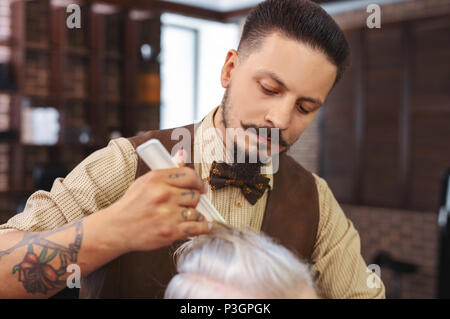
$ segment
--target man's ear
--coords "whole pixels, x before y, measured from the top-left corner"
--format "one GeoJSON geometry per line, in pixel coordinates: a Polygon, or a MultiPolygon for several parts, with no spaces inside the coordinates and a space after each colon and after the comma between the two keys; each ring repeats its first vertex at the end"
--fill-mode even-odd
{"type": "Polygon", "coordinates": [[[236,67],[238,62],[239,55],[237,51],[233,49],[232,49],[228,51],[225,62],[222,68],[221,75],[221,83],[224,88],[228,88],[229,84],[230,83],[232,74],[236,67]]]}

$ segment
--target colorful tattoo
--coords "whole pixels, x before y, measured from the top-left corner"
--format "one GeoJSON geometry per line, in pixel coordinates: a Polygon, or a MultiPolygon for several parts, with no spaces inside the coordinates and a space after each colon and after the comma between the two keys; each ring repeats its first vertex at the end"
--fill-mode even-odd
{"type": "Polygon", "coordinates": [[[82,220],[75,223],[70,224],[49,232],[41,233],[26,233],[21,241],[9,249],[4,251],[0,251],[0,258],[5,255],[10,253],[16,249],[23,246],[28,246],[28,250],[21,262],[13,267],[12,274],[18,273],[18,279],[23,285],[27,292],[34,294],[39,293],[47,294],[49,290],[64,286],[66,282],[60,278],[65,275],[68,264],[76,262],[81,245],[83,236],[82,220]],[[69,244],[68,248],[47,239],[51,235],[71,228],[75,228],[75,238],[74,242],[69,244]],[[34,252],[38,247],[42,247],[39,256],[34,252]],[[56,256],[59,256],[59,263],[54,262],[56,256]]]}

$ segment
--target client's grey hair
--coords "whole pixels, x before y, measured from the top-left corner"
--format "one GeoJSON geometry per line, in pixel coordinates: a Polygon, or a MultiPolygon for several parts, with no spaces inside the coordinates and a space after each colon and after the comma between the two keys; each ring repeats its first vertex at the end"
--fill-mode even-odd
{"type": "Polygon", "coordinates": [[[216,224],[209,234],[197,236],[182,244],[176,251],[174,256],[178,274],[173,277],[166,290],[164,297],[178,299],[203,298],[207,299],[218,298],[317,298],[308,265],[302,262],[291,252],[264,234],[259,234],[250,230],[239,230],[228,226],[216,224]]]}

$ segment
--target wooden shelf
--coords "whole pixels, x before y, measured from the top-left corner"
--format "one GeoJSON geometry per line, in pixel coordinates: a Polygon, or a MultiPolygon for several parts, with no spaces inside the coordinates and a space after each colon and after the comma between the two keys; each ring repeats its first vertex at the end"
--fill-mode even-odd
{"type": "MultiPolygon", "coordinates": [[[[52,46],[45,42],[26,42],[26,49],[29,50],[43,52],[48,53],[52,50],[52,46]]],[[[89,57],[90,53],[90,50],[86,48],[82,48],[76,47],[68,46],[62,48],[63,53],[70,55],[86,57],[89,57]]]]}
{"type": "Polygon", "coordinates": [[[19,190],[21,191],[13,190],[10,190],[6,191],[0,191],[0,197],[6,196],[10,197],[19,198],[26,197],[24,196],[30,195],[30,191],[28,190],[19,190]]]}
{"type": "Polygon", "coordinates": [[[5,131],[0,131],[0,141],[3,142],[7,141],[9,142],[18,141],[19,137],[20,134],[17,131],[13,130],[7,130],[5,131]]]}
{"type": "Polygon", "coordinates": [[[0,39],[0,46],[11,46],[11,39],[0,39]]]}
{"type": "Polygon", "coordinates": [[[62,102],[67,101],[74,101],[86,103],[91,102],[91,99],[88,97],[73,96],[73,95],[64,94],[60,97],[55,96],[50,94],[46,95],[28,94],[25,91],[22,96],[25,98],[28,98],[42,100],[51,102],[52,101],[61,100],[62,102]]]}
{"type": "MultiPolygon", "coordinates": [[[[37,51],[41,52],[50,53],[52,47],[48,43],[42,42],[26,42],[25,46],[27,50],[37,51]]],[[[61,49],[66,54],[75,56],[88,57],[90,56],[91,50],[87,48],[71,47],[69,46],[61,49]]],[[[110,60],[121,61],[124,57],[123,53],[119,52],[109,51],[104,53],[101,58],[110,60]]],[[[5,45],[10,46],[10,43],[8,42],[4,44],[0,40],[0,46],[5,45]]]]}
{"type": "Polygon", "coordinates": [[[123,54],[119,52],[105,52],[104,54],[104,58],[110,60],[119,61],[123,60],[123,54]]]}
{"type": "Polygon", "coordinates": [[[50,50],[49,44],[45,42],[26,42],[25,46],[27,50],[49,53],[49,48],[50,50]]]}
{"type": "Polygon", "coordinates": [[[123,98],[119,97],[111,97],[105,96],[104,98],[103,96],[103,101],[107,103],[118,104],[122,103],[124,102],[123,98]]]}
{"type": "Polygon", "coordinates": [[[18,92],[17,90],[10,90],[0,89],[0,94],[10,95],[14,95],[19,93],[18,92]]]}
{"type": "Polygon", "coordinates": [[[63,94],[62,97],[63,100],[66,101],[73,101],[82,102],[86,102],[86,103],[91,101],[91,98],[87,97],[74,96],[74,95],[67,94],[63,94]]]}
{"type": "Polygon", "coordinates": [[[26,168],[32,164],[26,153],[36,151],[48,157],[52,154],[74,154],[75,157],[52,157],[71,166],[79,161],[76,154],[86,155],[95,150],[106,146],[110,136],[109,126],[113,125],[125,136],[131,136],[139,129],[139,123],[148,123],[142,115],[153,114],[152,110],[141,110],[140,105],[156,106],[152,104],[139,103],[137,93],[138,70],[142,67],[139,63],[139,46],[142,40],[159,48],[159,18],[157,14],[149,19],[155,19],[155,27],[147,28],[140,27],[142,22],[130,18],[128,9],[122,9],[116,20],[112,21],[107,20],[104,15],[92,12],[92,7],[88,4],[82,9],[89,27],[82,30],[83,34],[71,33],[64,25],[67,14],[64,9],[50,6],[51,0],[34,1],[32,11],[28,7],[29,1],[14,1],[11,7],[11,17],[12,33],[11,38],[0,40],[0,46],[9,46],[11,50],[11,59],[18,91],[0,90],[0,94],[11,94],[11,129],[20,132],[22,124],[21,107],[24,99],[30,99],[30,106],[54,107],[71,118],[61,117],[61,129],[60,140],[54,145],[23,144],[20,139],[20,133],[11,143],[9,154],[11,166],[8,175],[9,181],[8,188],[19,193],[23,190],[29,177],[26,168]],[[89,133],[92,143],[82,144],[72,133],[81,122],[90,128],[89,133]],[[32,36],[33,31],[43,23],[48,24],[48,32],[32,36]],[[32,12],[40,5],[50,8],[48,15],[38,15],[32,12]],[[115,45],[108,45],[108,39],[120,39],[115,41],[115,45]],[[119,85],[120,92],[111,90],[119,85]],[[106,72],[110,66],[115,68],[110,72],[106,72]],[[72,94],[82,92],[83,96],[72,94]],[[74,76],[67,77],[69,71],[74,76]],[[73,90],[69,90],[68,86],[73,86],[73,90]]]}
{"type": "Polygon", "coordinates": [[[90,53],[90,50],[86,48],[68,47],[67,47],[63,50],[69,55],[83,57],[89,57],[90,53]]]}
{"type": "Polygon", "coordinates": [[[155,103],[143,102],[139,100],[137,100],[137,105],[139,105],[141,107],[159,107],[159,103],[155,103]]]}
{"type": "Polygon", "coordinates": [[[26,143],[20,143],[21,146],[27,148],[40,148],[44,149],[59,148],[67,148],[76,147],[92,149],[100,148],[105,146],[107,145],[89,143],[85,144],[77,142],[60,142],[60,140],[57,144],[49,145],[42,145],[26,143]]]}
{"type": "Polygon", "coordinates": [[[29,93],[25,91],[22,93],[22,97],[24,98],[28,98],[42,100],[50,100],[53,98],[48,94],[41,94],[29,93]]]}

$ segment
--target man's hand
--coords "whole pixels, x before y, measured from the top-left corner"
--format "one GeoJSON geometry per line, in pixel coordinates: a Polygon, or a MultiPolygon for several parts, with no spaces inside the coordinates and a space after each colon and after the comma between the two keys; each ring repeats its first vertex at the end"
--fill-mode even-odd
{"type": "Polygon", "coordinates": [[[208,224],[194,208],[199,200],[200,193],[206,191],[205,185],[191,168],[184,167],[175,169],[150,172],[135,181],[120,200],[109,206],[81,219],[48,231],[38,232],[13,231],[0,235],[0,298],[47,298],[65,287],[67,279],[71,272],[67,272],[68,263],[79,265],[82,276],[87,276],[95,270],[123,254],[135,250],[147,251],[171,244],[175,240],[208,232],[208,224]]]}
{"type": "Polygon", "coordinates": [[[210,226],[202,214],[195,209],[199,201],[201,194],[206,192],[207,187],[193,169],[186,167],[179,159],[175,159],[183,167],[172,169],[151,171],[135,180],[128,189],[122,198],[108,208],[109,213],[104,215],[110,217],[113,225],[112,231],[118,231],[120,245],[125,252],[132,251],[147,251],[169,245],[176,240],[209,232],[210,226]]]}

